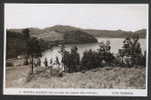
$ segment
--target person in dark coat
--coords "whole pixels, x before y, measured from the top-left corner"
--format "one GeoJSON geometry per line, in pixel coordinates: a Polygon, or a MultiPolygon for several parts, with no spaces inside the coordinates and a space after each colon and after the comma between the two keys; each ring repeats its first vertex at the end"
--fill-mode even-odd
{"type": "Polygon", "coordinates": [[[41,66],[41,60],[42,59],[38,58],[38,66],[41,66]]]}
{"type": "Polygon", "coordinates": [[[48,63],[47,58],[45,58],[44,63],[45,67],[48,67],[48,63]]]}
{"type": "Polygon", "coordinates": [[[70,63],[70,58],[71,60],[70,55],[71,54],[67,51],[64,51],[64,53],[63,53],[61,62],[64,64],[65,69],[66,73],[69,69],[70,63]]]}
{"type": "Polygon", "coordinates": [[[106,41],[105,50],[107,53],[110,53],[111,46],[110,45],[110,41],[108,41],[110,40],[106,41]]]}
{"type": "Polygon", "coordinates": [[[56,55],[56,61],[55,59],[56,64],[60,65],[60,63],[58,57],[56,55]]]}

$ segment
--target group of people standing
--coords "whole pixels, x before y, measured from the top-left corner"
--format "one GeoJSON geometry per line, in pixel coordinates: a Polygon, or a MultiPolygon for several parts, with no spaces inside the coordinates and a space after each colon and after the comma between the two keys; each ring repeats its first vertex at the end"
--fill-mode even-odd
{"type": "Polygon", "coordinates": [[[60,63],[58,57],[56,55],[56,58],[54,62],[53,63],[53,59],[51,57],[48,63],[48,59],[46,58],[45,58],[43,63],[45,67],[51,66],[54,65],[60,65],[60,63]]]}
{"type": "Polygon", "coordinates": [[[134,55],[139,54],[140,56],[141,52],[141,49],[139,41],[138,43],[139,38],[138,35],[137,37],[133,37],[132,39],[129,37],[128,37],[122,42],[124,43],[123,47],[124,51],[124,55],[134,55]]]}
{"type": "Polygon", "coordinates": [[[138,65],[136,64],[140,64],[144,63],[143,53],[142,52],[140,44],[138,40],[139,40],[139,35],[136,34],[134,35],[130,37],[130,36],[126,38],[123,42],[123,46],[122,49],[119,49],[119,53],[122,58],[122,63],[128,65],[129,66],[133,66],[134,64],[138,65]]]}
{"type": "Polygon", "coordinates": [[[112,64],[111,63],[113,59],[114,58],[112,53],[111,52],[111,44],[109,40],[107,40],[106,43],[102,42],[100,44],[100,48],[98,49],[98,53],[99,57],[102,57],[100,59],[103,61],[107,62],[108,64],[112,64]]]}
{"type": "Polygon", "coordinates": [[[55,60],[54,62],[52,58],[49,59],[51,60],[49,60],[46,58],[45,57],[43,62],[42,61],[40,57],[36,58],[33,59],[33,63],[35,67],[41,66],[42,64],[42,62],[44,66],[47,67],[54,65],[60,65],[60,63],[58,58],[57,55],[55,60]]]}
{"type": "Polygon", "coordinates": [[[106,43],[102,42],[101,41],[99,46],[101,47],[99,49],[100,53],[104,54],[105,52],[110,53],[111,48],[110,43],[109,39],[108,41],[107,39],[106,43]]]}

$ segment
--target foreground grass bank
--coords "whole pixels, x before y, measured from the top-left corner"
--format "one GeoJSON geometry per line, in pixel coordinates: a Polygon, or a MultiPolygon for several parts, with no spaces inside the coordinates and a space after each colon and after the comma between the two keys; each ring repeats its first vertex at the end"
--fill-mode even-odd
{"type": "Polygon", "coordinates": [[[98,68],[83,72],[69,73],[63,73],[63,77],[57,77],[51,76],[49,70],[45,70],[39,73],[35,74],[29,82],[26,81],[29,74],[30,68],[29,66],[23,66],[21,67],[14,67],[6,70],[6,87],[9,88],[111,88],[130,89],[141,89],[145,88],[145,67],[141,67],[141,66],[129,68],[127,67],[121,68],[123,67],[110,67],[98,68]]]}

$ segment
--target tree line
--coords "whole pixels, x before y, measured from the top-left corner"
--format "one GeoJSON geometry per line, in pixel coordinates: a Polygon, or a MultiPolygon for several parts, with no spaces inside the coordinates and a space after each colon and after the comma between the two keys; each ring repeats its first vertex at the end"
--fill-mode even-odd
{"type": "MultiPolygon", "coordinates": [[[[123,47],[118,50],[118,54],[116,55],[112,53],[111,52],[111,44],[109,40],[108,40],[104,43],[105,42],[100,42],[99,44],[99,48],[96,50],[92,50],[92,49],[85,51],[84,52],[82,57],[80,60],[80,55],[78,52],[78,48],[79,47],[75,46],[70,49],[70,51],[67,51],[64,44],[62,44],[62,45],[59,52],[62,56],[61,64],[62,63],[63,63],[65,70],[65,71],[70,73],[84,70],[87,70],[100,67],[111,66],[121,66],[132,67],[136,65],[141,65],[145,66],[146,58],[145,51],[143,55],[142,51],[141,46],[139,42],[139,35],[137,34],[133,34],[133,35],[126,37],[124,41],[123,42],[123,47]]],[[[31,58],[32,64],[32,73],[33,71],[33,58],[38,58],[42,56],[42,54],[40,54],[44,51],[41,48],[40,42],[37,38],[31,37],[30,38],[29,30],[27,29],[23,30],[23,31],[27,46],[25,52],[26,50],[26,57],[27,59],[31,58]]],[[[58,63],[56,64],[60,64],[58,60],[57,59],[58,63]]],[[[28,64],[27,62],[26,64],[28,64]]]]}
{"type": "Polygon", "coordinates": [[[141,46],[139,42],[139,35],[137,34],[133,34],[135,35],[129,36],[123,41],[123,47],[118,50],[118,54],[116,55],[110,52],[111,48],[110,41],[106,41],[106,43],[102,42],[100,43],[99,48],[99,49],[94,51],[94,50],[91,49],[87,51],[84,51],[83,56],[80,60],[80,55],[79,55],[77,46],[73,47],[70,51],[66,51],[64,45],[62,45],[60,52],[62,55],[62,62],[65,66],[67,72],[74,72],[83,70],[87,70],[100,67],[111,66],[122,66],[131,67],[139,65],[144,66],[145,66],[146,60],[146,54],[145,50],[143,55],[142,51],[141,46]]]}
{"type": "MultiPolygon", "coordinates": [[[[78,52],[78,47],[76,46],[72,47],[70,51],[67,51],[64,44],[63,43],[59,52],[62,56],[61,64],[62,62],[64,66],[66,72],[75,72],[85,70],[87,70],[100,67],[111,66],[125,66],[132,67],[136,65],[141,65],[145,66],[146,57],[145,53],[145,51],[143,55],[139,41],[139,35],[137,34],[133,34],[135,35],[129,36],[123,41],[123,47],[119,49],[118,54],[116,55],[112,53],[111,52],[111,45],[110,41],[107,40],[106,43],[102,42],[99,43],[99,48],[96,50],[92,50],[92,49],[85,51],[84,52],[82,57],[80,60],[80,55],[78,52]]],[[[42,42],[42,40],[30,36],[30,32],[29,29],[24,29],[23,31],[24,39],[26,43],[24,52],[25,58],[25,65],[29,65],[29,59],[31,63],[31,69],[32,69],[31,73],[33,73],[34,63],[33,59],[35,58],[40,60],[41,55],[42,57],[42,52],[45,50],[43,46],[47,46],[47,44],[43,45],[42,42]]]]}

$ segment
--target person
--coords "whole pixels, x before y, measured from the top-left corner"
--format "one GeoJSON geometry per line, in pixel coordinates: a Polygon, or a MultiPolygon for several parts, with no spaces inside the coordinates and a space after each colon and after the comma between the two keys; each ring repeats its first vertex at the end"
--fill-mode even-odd
{"type": "Polygon", "coordinates": [[[124,43],[123,48],[128,48],[129,46],[129,42],[130,38],[128,37],[122,42],[124,43]]]}
{"type": "Polygon", "coordinates": [[[33,58],[33,64],[36,68],[38,66],[38,62],[37,58],[33,58]]]}
{"type": "Polygon", "coordinates": [[[99,52],[99,53],[104,54],[105,52],[105,46],[104,42],[100,42],[100,43],[99,47],[100,45],[99,52]]]}
{"type": "Polygon", "coordinates": [[[99,57],[97,58],[101,61],[100,62],[104,60],[105,58],[105,46],[104,42],[101,42],[100,44],[99,53],[98,51],[99,57]]]}
{"type": "Polygon", "coordinates": [[[50,75],[52,75],[52,71],[53,63],[52,58],[50,58],[49,67],[50,71],[50,75]]]}
{"type": "Polygon", "coordinates": [[[130,37],[128,37],[122,42],[124,43],[123,47],[124,51],[124,55],[129,55],[131,52],[132,43],[130,37]]]}
{"type": "Polygon", "coordinates": [[[105,55],[104,53],[105,57],[104,58],[107,64],[111,65],[114,58],[114,55],[109,51],[111,50],[110,41],[108,40],[106,41],[105,50],[105,55]]]}
{"type": "Polygon", "coordinates": [[[55,59],[56,64],[60,65],[60,63],[58,57],[56,55],[56,61],[55,59]]]}
{"type": "Polygon", "coordinates": [[[46,57],[44,63],[45,67],[48,67],[48,62],[46,57]]]}
{"type": "Polygon", "coordinates": [[[65,49],[65,45],[63,44],[62,43],[59,53],[61,53],[62,56],[66,50],[65,49]]]}
{"type": "Polygon", "coordinates": [[[105,47],[105,51],[108,53],[110,53],[111,46],[110,45],[110,41],[108,40],[107,39],[105,47]]]}
{"type": "Polygon", "coordinates": [[[38,66],[41,66],[41,60],[42,59],[38,58],[38,66]]]}
{"type": "Polygon", "coordinates": [[[126,54],[123,58],[123,64],[127,66],[128,67],[132,67],[133,65],[133,63],[132,56],[127,54],[127,56],[126,54]]]}
{"type": "Polygon", "coordinates": [[[134,38],[133,36],[133,45],[132,50],[133,48],[133,53],[136,54],[140,55],[141,53],[141,49],[139,41],[138,43],[139,37],[137,34],[134,38]]]}
{"type": "Polygon", "coordinates": [[[53,66],[53,63],[52,58],[50,58],[49,63],[50,70],[53,66]]]}
{"type": "Polygon", "coordinates": [[[134,34],[132,38],[133,42],[132,40],[132,49],[131,47],[132,54],[131,54],[133,59],[133,63],[137,64],[136,65],[140,63],[141,61],[142,56],[142,52],[139,41],[138,42],[139,38],[139,35],[138,34],[134,34]]]}

